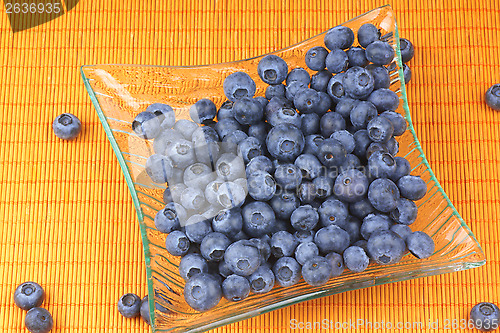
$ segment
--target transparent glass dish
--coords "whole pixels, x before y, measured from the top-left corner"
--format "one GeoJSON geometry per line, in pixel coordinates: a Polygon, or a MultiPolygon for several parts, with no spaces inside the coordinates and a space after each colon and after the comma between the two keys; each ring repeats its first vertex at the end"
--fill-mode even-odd
{"type": "MultiPolygon", "coordinates": [[[[209,98],[219,107],[225,100],[222,85],[224,78],[235,71],[243,71],[249,74],[257,84],[256,96],[263,96],[266,86],[257,75],[257,64],[262,56],[235,62],[189,67],[144,66],[112,64],[82,66],[81,71],[86,87],[122,169],[136,208],[141,230],[145,256],[150,299],[151,319],[154,332],[196,332],[215,328],[304,301],[352,290],[388,283],[462,270],[480,266],[485,263],[485,256],[477,241],[439,184],[424,155],[412,125],[403,79],[398,30],[393,11],[388,5],[373,10],[344,23],[355,32],[365,23],[370,22],[380,28],[384,37],[396,50],[396,57],[391,75],[391,89],[400,96],[401,102],[398,111],[405,116],[409,124],[409,130],[398,138],[400,148],[398,156],[404,156],[410,161],[413,175],[420,175],[428,184],[428,191],[425,197],[417,202],[419,212],[417,221],[411,225],[411,229],[424,231],[434,239],[436,246],[435,252],[429,259],[417,260],[410,254],[405,255],[401,262],[390,266],[371,265],[362,273],[347,272],[320,287],[311,287],[302,281],[293,287],[285,288],[277,286],[267,294],[252,294],[243,302],[228,302],[223,300],[212,310],[202,313],[196,312],[188,306],[183,297],[184,280],[178,274],[179,258],[171,256],[164,248],[165,235],[156,230],[153,219],[157,211],[163,208],[162,196],[164,188],[150,182],[144,171],[145,160],[153,153],[152,142],[137,137],[131,130],[131,124],[135,116],[150,104],[156,102],[163,102],[173,106],[177,119],[189,119],[189,107],[200,98],[209,98]]],[[[311,46],[323,45],[324,32],[300,43],[272,53],[285,59],[290,68],[305,67],[304,55],[311,46]]]]}

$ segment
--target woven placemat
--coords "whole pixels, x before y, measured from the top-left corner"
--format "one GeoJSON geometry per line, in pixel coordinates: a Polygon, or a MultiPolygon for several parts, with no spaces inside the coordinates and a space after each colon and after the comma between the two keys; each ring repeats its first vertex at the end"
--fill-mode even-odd
{"type": "MultiPolygon", "coordinates": [[[[137,217],[121,171],[80,78],[79,67],[84,64],[119,63],[163,65],[194,65],[236,60],[258,55],[294,44],[385,3],[380,1],[283,1],[279,0],[259,1],[90,1],[82,0],[71,11],[43,25],[13,34],[5,12],[0,13],[0,176],[0,332],[24,332],[24,312],[14,306],[12,295],[16,285],[27,280],[37,281],[46,288],[47,298],[44,304],[56,318],[54,332],[148,332],[148,327],[139,320],[123,319],[116,310],[116,301],[124,292],[146,293],[145,270],[137,217]],[[54,117],[61,112],[73,112],[83,121],[84,131],[75,142],[64,142],[53,136],[50,125],[54,117]]],[[[471,307],[479,301],[500,302],[499,284],[500,266],[498,244],[500,208],[500,113],[485,107],[483,95],[489,85],[500,81],[500,12],[497,1],[420,0],[416,1],[392,1],[401,35],[412,40],[416,48],[415,58],[410,62],[413,78],[407,89],[414,125],[430,163],[443,187],[483,247],[489,263],[478,269],[353,291],[296,305],[222,328],[215,332],[267,332],[312,331],[298,328],[318,320],[328,327],[324,332],[335,332],[335,326],[344,325],[345,332],[371,332],[398,325],[423,325],[408,331],[445,332],[461,325],[471,307]]]]}

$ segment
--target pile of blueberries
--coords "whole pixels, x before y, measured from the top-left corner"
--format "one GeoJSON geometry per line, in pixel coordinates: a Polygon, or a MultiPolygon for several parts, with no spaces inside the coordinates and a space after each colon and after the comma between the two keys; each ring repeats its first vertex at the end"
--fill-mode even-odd
{"type": "MultiPolygon", "coordinates": [[[[180,276],[185,279],[184,298],[195,311],[206,311],[216,306],[223,296],[230,301],[242,301],[252,292],[257,294],[269,292],[276,284],[285,287],[295,285],[303,278],[309,285],[318,286],[343,273],[345,267],[352,272],[363,272],[371,262],[385,265],[397,263],[409,251],[419,259],[430,257],[436,250],[432,238],[420,231],[412,231],[409,226],[417,219],[417,201],[426,196],[427,184],[418,176],[410,175],[411,167],[404,157],[395,157],[399,148],[396,138],[406,132],[407,122],[397,111],[400,97],[390,89],[390,72],[395,70],[394,49],[373,24],[364,24],[357,33],[358,46],[353,46],[355,35],[349,27],[340,26],[330,29],[324,37],[325,46],[312,47],[305,55],[305,64],[314,74],[303,68],[289,69],[287,63],[277,55],[266,55],[258,64],[258,75],[268,86],[263,97],[255,97],[256,83],[244,72],[231,73],[222,84],[227,101],[218,109],[212,100],[200,99],[190,109],[191,120],[176,120],[174,110],[166,104],[154,103],[135,117],[132,130],[143,139],[153,139],[154,154],[147,159],[145,170],[154,183],[169,184],[164,193],[165,207],[157,213],[154,220],[157,230],[167,234],[165,245],[170,254],[182,257],[179,266],[180,276]]],[[[404,63],[413,57],[413,46],[408,40],[400,39],[401,51],[404,63]]],[[[405,65],[405,81],[412,77],[409,68],[405,65]]]]}

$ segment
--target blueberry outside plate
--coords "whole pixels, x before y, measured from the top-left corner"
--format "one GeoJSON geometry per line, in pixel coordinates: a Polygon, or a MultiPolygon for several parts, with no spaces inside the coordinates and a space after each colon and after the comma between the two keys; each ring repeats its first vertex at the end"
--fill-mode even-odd
{"type": "MultiPolygon", "coordinates": [[[[275,287],[271,292],[261,295],[253,294],[242,302],[229,302],[222,300],[218,306],[207,312],[201,313],[195,311],[188,306],[182,295],[184,283],[178,272],[179,258],[168,254],[164,246],[166,235],[156,230],[153,219],[157,211],[163,208],[162,196],[164,187],[152,183],[144,171],[145,160],[153,153],[152,142],[141,139],[131,131],[131,124],[135,116],[153,102],[165,102],[175,109],[177,119],[189,119],[189,107],[201,98],[209,98],[219,107],[225,100],[222,87],[223,78],[236,71],[243,71],[249,74],[257,84],[256,96],[263,96],[266,85],[257,76],[257,64],[262,56],[235,62],[191,67],[172,67],[111,64],[82,66],[81,71],[85,85],[121,167],[133,199],[139,220],[146,260],[147,277],[150,299],[151,319],[154,332],[197,332],[215,328],[304,301],[352,290],[388,283],[463,270],[480,266],[485,263],[485,257],[479,244],[439,184],[424,155],[412,125],[403,79],[398,30],[393,11],[389,5],[373,10],[344,23],[355,32],[362,24],[370,22],[380,28],[383,36],[396,50],[396,60],[391,75],[391,89],[397,93],[402,101],[397,111],[405,116],[409,124],[409,129],[399,140],[400,150],[397,156],[404,156],[410,161],[413,175],[420,175],[427,183],[428,191],[425,197],[417,202],[419,209],[419,216],[411,229],[424,231],[432,237],[436,245],[435,253],[429,258],[420,261],[408,254],[399,263],[387,266],[371,265],[362,273],[347,272],[319,287],[311,287],[303,281],[291,288],[275,287]]],[[[272,53],[284,58],[290,68],[305,67],[304,57],[309,47],[323,45],[324,32],[300,43],[272,53]]]]}

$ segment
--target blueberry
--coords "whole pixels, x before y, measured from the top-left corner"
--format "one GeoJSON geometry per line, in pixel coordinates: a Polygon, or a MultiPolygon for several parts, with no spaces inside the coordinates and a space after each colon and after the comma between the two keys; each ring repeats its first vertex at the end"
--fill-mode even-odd
{"type": "Polygon", "coordinates": [[[369,186],[369,182],[366,176],[361,171],[354,169],[350,169],[343,172],[336,178],[335,183],[333,189],[334,194],[341,200],[349,203],[358,201],[362,199],[366,194],[368,190],[369,186]]]}
{"type": "Polygon", "coordinates": [[[363,272],[368,266],[369,262],[369,258],[363,248],[356,246],[351,246],[345,250],[343,254],[344,263],[347,268],[351,271],[357,273],[363,272]]]}
{"type": "Polygon", "coordinates": [[[411,234],[412,232],[411,228],[407,225],[396,223],[398,224],[395,224],[390,227],[390,231],[391,231],[397,234],[404,240],[406,240],[407,236],[411,234]]]}
{"type": "Polygon", "coordinates": [[[257,138],[262,145],[266,144],[265,143],[266,137],[268,132],[270,128],[269,124],[263,121],[262,121],[249,127],[248,132],[248,136],[257,138]]]}
{"type": "Polygon", "coordinates": [[[365,23],[359,28],[357,33],[358,41],[361,46],[366,48],[368,45],[375,41],[379,40],[381,36],[380,30],[374,25],[370,23],[365,23]]]}
{"type": "Polygon", "coordinates": [[[270,246],[271,244],[271,252],[275,258],[287,257],[293,255],[295,249],[299,243],[292,234],[286,231],[279,231],[274,233],[271,239],[270,246]]]}
{"type": "Polygon", "coordinates": [[[346,95],[344,86],[343,82],[344,76],[345,78],[345,73],[340,73],[333,76],[328,83],[326,91],[333,101],[337,103],[340,99],[346,95]]]}
{"type": "Polygon", "coordinates": [[[359,100],[353,99],[349,97],[345,96],[338,100],[338,102],[335,108],[335,112],[336,112],[346,119],[349,119],[352,110],[359,102],[359,100]]]}
{"type": "Polygon", "coordinates": [[[380,231],[385,231],[389,230],[393,223],[390,218],[386,215],[380,214],[369,214],[364,218],[360,229],[360,233],[362,237],[367,241],[373,233],[380,231]]]}
{"type": "MultiPolygon", "coordinates": [[[[219,136],[216,130],[210,126],[199,126],[192,132],[191,137],[193,144],[205,144],[208,142],[219,142],[219,136]]],[[[215,124],[217,123],[212,123],[215,124]]]]}
{"type": "Polygon", "coordinates": [[[269,101],[266,97],[260,96],[256,96],[258,97],[254,97],[254,100],[258,101],[262,106],[264,108],[266,107],[269,101]]]}
{"type": "Polygon", "coordinates": [[[375,210],[368,199],[364,198],[356,202],[349,204],[349,212],[354,216],[361,219],[365,218],[368,214],[375,212],[375,210]]]}
{"type": "Polygon", "coordinates": [[[166,183],[173,175],[173,169],[174,167],[171,159],[165,156],[158,154],[153,154],[146,160],[145,169],[146,172],[153,182],[161,184],[166,183]]]}
{"type": "Polygon", "coordinates": [[[150,325],[150,312],[149,307],[148,296],[146,296],[141,300],[140,313],[141,317],[146,324],[150,325]]]}
{"type": "Polygon", "coordinates": [[[398,136],[403,135],[407,128],[407,123],[404,117],[400,114],[396,112],[392,111],[386,111],[380,114],[380,116],[389,120],[392,123],[394,130],[393,136],[398,136]]]}
{"type": "Polygon", "coordinates": [[[273,230],[273,226],[275,219],[275,214],[273,210],[267,203],[259,201],[255,201],[245,205],[242,210],[243,222],[243,231],[248,235],[252,237],[260,237],[265,234],[269,233],[273,230]]]}
{"type": "Polygon", "coordinates": [[[348,60],[348,56],[346,52],[340,49],[333,49],[327,56],[325,60],[326,67],[329,72],[333,74],[336,74],[342,72],[348,68],[349,61],[348,60]]]}
{"type": "Polygon", "coordinates": [[[367,149],[372,142],[370,138],[369,139],[368,131],[364,129],[363,130],[359,130],[353,134],[353,135],[355,142],[355,148],[353,152],[356,156],[362,160],[365,159],[367,149]]]}
{"type": "Polygon", "coordinates": [[[288,99],[284,97],[280,97],[276,96],[278,97],[273,97],[265,108],[265,115],[266,119],[270,118],[272,113],[278,112],[279,110],[284,108],[289,109],[293,109],[294,107],[292,101],[294,100],[288,100],[288,99]]]}
{"type": "Polygon", "coordinates": [[[173,143],[167,148],[167,155],[172,162],[173,166],[182,169],[196,162],[196,158],[194,148],[194,147],[191,141],[185,140],[180,140],[173,143]]]}
{"type": "Polygon", "coordinates": [[[354,40],[354,35],[353,31],[349,28],[344,26],[337,26],[332,28],[325,34],[324,41],[325,45],[329,50],[340,49],[348,49],[353,44],[354,40]]]}
{"type": "Polygon", "coordinates": [[[391,90],[383,88],[380,88],[372,92],[368,98],[368,101],[372,103],[376,107],[379,112],[390,111],[394,111],[398,108],[399,104],[399,97],[396,93],[391,90]]]}
{"type": "Polygon", "coordinates": [[[238,147],[240,155],[242,156],[245,163],[248,163],[253,158],[264,154],[263,149],[261,144],[257,138],[251,137],[247,137],[239,143],[238,147]]]}
{"type": "Polygon", "coordinates": [[[253,199],[258,200],[266,201],[271,199],[274,195],[276,191],[276,183],[272,176],[268,173],[260,170],[248,175],[248,193],[253,199]]]}
{"type": "Polygon", "coordinates": [[[293,161],[301,153],[304,148],[305,140],[301,131],[294,125],[283,123],[272,128],[269,132],[266,139],[267,149],[272,156],[282,161],[289,162],[293,161]]]}
{"type": "Polygon", "coordinates": [[[246,197],[248,188],[246,189],[236,181],[230,182],[226,182],[221,185],[217,193],[217,200],[220,205],[227,209],[235,207],[239,207],[243,205],[246,197]]]}
{"type": "Polygon", "coordinates": [[[380,152],[376,151],[370,156],[368,160],[368,171],[370,176],[374,178],[388,178],[395,173],[397,165],[394,158],[389,154],[384,152],[380,152]]]}
{"type": "Polygon", "coordinates": [[[391,137],[385,144],[386,147],[389,153],[394,156],[399,152],[399,142],[393,137],[391,137]]]}
{"type": "Polygon", "coordinates": [[[48,310],[38,307],[34,307],[28,311],[25,317],[24,321],[26,329],[33,333],[46,333],[50,331],[53,327],[53,320],[52,316],[48,310]]]}
{"type": "Polygon", "coordinates": [[[301,267],[295,259],[291,257],[283,257],[278,259],[273,266],[273,271],[276,280],[280,286],[284,287],[288,287],[294,285],[298,283],[301,277],[301,267]]]}
{"type": "Polygon", "coordinates": [[[327,112],[321,117],[320,122],[320,126],[321,134],[325,137],[330,137],[334,132],[346,129],[346,123],[344,118],[339,113],[335,112],[327,112]]]}
{"type": "Polygon", "coordinates": [[[300,242],[298,243],[309,242],[313,242],[314,238],[315,232],[311,230],[312,231],[296,231],[294,234],[295,239],[296,239],[300,242]]]}
{"type": "Polygon", "coordinates": [[[184,172],[184,183],[189,187],[194,187],[199,188],[204,190],[209,183],[215,180],[216,174],[208,165],[201,163],[194,163],[186,168],[184,172]]]}
{"type": "Polygon", "coordinates": [[[347,153],[349,154],[353,152],[355,147],[355,143],[354,138],[352,134],[346,130],[340,130],[333,132],[330,136],[330,138],[335,139],[342,143],[347,153]]]}
{"type": "Polygon", "coordinates": [[[276,169],[274,173],[274,179],[282,188],[287,189],[295,189],[299,186],[302,181],[302,174],[300,169],[296,165],[292,164],[280,164],[276,169]]]}
{"type": "Polygon", "coordinates": [[[397,184],[402,196],[408,199],[415,201],[422,199],[425,195],[427,191],[427,184],[418,176],[414,176],[408,175],[400,178],[397,182],[397,184]]]}
{"type": "Polygon", "coordinates": [[[274,85],[270,85],[266,88],[265,93],[265,97],[270,100],[274,97],[278,96],[279,97],[285,97],[285,85],[281,84],[274,85]]]}
{"type": "Polygon", "coordinates": [[[500,110],[500,84],[494,84],[489,88],[485,94],[485,100],[487,105],[491,108],[495,110],[500,110]]]}
{"type": "Polygon", "coordinates": [[[318,230],[314,237],[314,242],[318,247],[322,253],[326,253],[331,252],[341,253],[349,246],[350,242],[350,237],[348,233],[337,225],[329,225],[318,230]]]}
{"type": "Polygon", "coordinates": [[[416,220],[417,216],[418,208],[416,204],[412,201],[404,198],[400,198],[398,202],[397,206],[390,214],[393,219],[397,222],[406,225],[410,225],[416,220]]]}
{"type": "Polygon", "coordinates": [[[344,265],[343,256],[337,253],[333,252],[326,254],[325,258],[329,261],[332,268],[331,275],[331,277],[335,277],[339,276],[343,273],[344,269],[344,265]]]}
{"type": "Polygon", "coordinates": [[[304,205],[295,209],[291,215],[290,219],[292,227],[300,231],[309,231],[314,229],[318,223],[319,219],[319,215],[316,209],[315,209],[309,205],[304,205]]]}
{"type": "Polygon", "coordinates": [[[318,134],[312,134],[314,135],[309,135],[305,137],[305,146],[303,152],[305,154],[310,154],[317,155],[317,154],[319,150],[319,145],[324,139],[324,137],[318,134]]]}
{"type": "Polygon", "coordinates": [[[211,232],[205,236],[200,246],[201,255],[208,261],[219,261],[223,260],[225,250],[229,245],[231,243],[227,236],[221,233],[217,232],[211,232]]]}
{"type": "Polygon", "coordinates": [[[315,183],[304,181],[299,186],[297,191],[297,195],[302,204],[306,204],[304,203],[312,204],[313,202],[317,197],[317,190],[314,184],[315,183]]]}
{"type": "Polygon", "coordinates": [[[429,258],[435,251],[435,244],[433,240],[430,236],[425,233],[421,231],[415,231],[406,237],[406,242],[408,249],[413,255],[419,259],[429,258]]]}
{"type": "Polygon", "coordinates": [[[395,182],[397,182],[401,177],[406,176],[410,174],[411,168],[409,161],[402,157],[395,157],[396,167],[395,171],[394,172],[391,176],[390,178],[395,182]]]}
{"type": "Polygon", "coordinates": [[[314,113],[310,113],[306,114],[301,114],[301,128],[300,128],[302,132],[305,136],[315,134],[319,132],[320,122],[320,117],[318,114],[314,113]]]}
{"type": "Polygon", "coordinates": [[[348,58],[349,67],[360,66],[360,67],[364,67],[368,64],[368,60],[366,58],[365,51],[363,48],[359,47],[352,47],[346,51],[348,58]]]}
{"type": "Polygon", "coordinates": [[[223,260],[219,262],[219,266],[218,267],[219,273],[222,277],[226,278],[234,273],[229,269],[229,267],[224,260],[223,260]]]}
{"type": "MultiPolygon", "coordinates": [[[[160,118],[153,113],[148,111],[145,111],[138,114],[134,119],[132,123],[132,130],[140,137],[146,139],[153,139],[159,135],[161,131],[161,127],[160,118]]],[[[81,123],[74,115],[67,113],[60,115],[54,120],[53,125],[54,133],[59,137],[65,139],[71,139],[77,136],[81,129],[81,123]]]]}
{"type": "Polygon", "coordinates": [[[290,219],[290,217],[297,207],[299,207],[299,200],[296,195],[292,192],[284,191],[280,191],[271,199],[270,204],[277,218],[284,219],[290,219]]]}
{"type": "Polygon", "coordinates": [[[306,283],[312,286],[319,286],[327,283],[331,276],[332,271],[332,267],[331,262],[327,259],[321,256],[317,256],[308,260],[302,267],[302,275],[306,283]]]}
{"type": "Polygon", "coordinates": [[[273,126],[278,126],[276,125],[287,123],[295,126],[300,129],[301,125],[301,118],[299,113],[293,108],[283,107],[285,108],[281,108],[274,112],[270,112],[266,114],[267,122],[273,126]]]}
{"type": "Polygon", "coordinates": [[[196,123],[201,124],[207,124],[213,121],[217,114],[217,109],[215,105],[211,100],[207,99],[201,99],[191,106],[189,111],[191,119],[196,123]]]}
{"type": "Polygon", "coordinates": [[[209,268],[206,259],[199,254],[195,253],[189,253],[181,258],[179,265],[179,273],[181,277],[185,280],[187,280],[197,274],[202,273],[208,273],[209,268]]]}
{"type": "Polygon", "coordinates": [[[286,85],[290,85],[293,82],[297,81],[302,83],[306,85],[309,85],[310,81],[310,77],[309,73],[303,68],[299,67],[291,70],[288,74],[286,78],[286,85]]]}
{"type": "Polygon", "coordinates": [[[367,243],[368,254],[369,254],[371,259],[382,265],[391,264],[395,263],[400,261],[406,250],[405,241],[397,234],[389,230],[390,231],[380,231],[376,233],[372,234],[367,243]]]}
{"type": "Polygon", "coordinates": [[[239,232],[233,236],[232,237],[231,239],[234,241],[243,240],[247,240],[249,239],[248,235],[246,235],[243,231],[243,230],[239,232]]]}
{"type": "Polygon", "coordinates": [[[296,159],[294,163],[299,169],[301,173],[303,179],[309,180],[313,180],[321,174],[322,170],[322,165],[319,161],[314,155],[310,154],[300,154],[296,159]]]}
{"type": "Polygon", "coordinates": [[[315,113],[318,108],[320,101],[320,97],[317,91],[313,89],[307,88],[297,92],[294,97],[294,102],[295,108],[299,110],[302,113],[315,113]]]}
{"type": "Polygon", "coordinates": [[[180,203],[182,193],[187,187],[181,182],[182,183],[169,184],[170,193],[171,193],[173,202],[180,203]]]}
{"type": "Polygon", "coordinates": [[[385,178],[381,178],[373,181],[370,185],[368,191],[368,197],[373,207],[378,210],[382,212],[388,213],[395,209],[397,206],[398,201],[400,197],[400,192],[397,186],[390,180],[385,178]]]}
{"type": "Polygon", "coordinates": [[[320,199],[324,199],[332,195],[333,189],[333,180],[331,177],[323,176],[318,176],[313,180],[313,184],[316,188],[317,196],[320,199]]]}
{"type": "Polygon", "coordinates": [[[258,64],[257,71],[259,76],[265,83],[270,84],[278,84],[283,82],[287,76],[288,72],[288,67],[285,61],[281,58],[275,55],[266,55],[260,60],[258,64]]]}
{"type": "Polygon", "coordinates": [[[237,100],[244,97],[248,97],[250,98],[254,96],[256,89],[256,84],[249,75],[243,72],[235,72],[226,77],[223,83],[223,88],[225,96],[231,101],[235,102],[237,100]]]}
{"type": "Polygon", "coordinates": [[[233,111],[234,117],[240,124],[247,125],[255,124],[259,122],[263,117],[264,113],[264,109],[262,104],[255,98],[243,97],[234,103],[233,107],[233,111]]]}
{"type": "Polygon", "coordinates": [[[169,233],[175,230],[179,230],[181,221],[184,223],[187,217],[186,211],[179,203],[170,202],[155,215],[154,222],[156,227],[160,232],[165,233],[169,233]]]}
{"type": "Polygon", "coordinates": [[[324,140],[320,143],[317,156],[319,160],[324,166],[329,167],[337,167],[341,165],[345,161],[346,157],[346,151],[342,143],[334,139],[329,138],[324,140]]]}
{"type": "Polygon", "coordinates": [[[335,224],[341,224],[347,222],[348,213],[348,209],[347,205],[339,200],[333,199],[326,199],[321,205],[318,210],[320,221],[323,226],[327,226],[335,224]]]}
{"type": "Polygon", "coordinates": [[[234,180],[238,178],[244,177],[245,173],[245,166],[242,158],[234,154],[228,153],[224,153],[218,158],[216,165],[216,171],[218,176],[222,179],[229,180],[229,181],[234,180]]]}
{"type": "Polygon", "coordinates": [[[209,166],[211,171],[221,152],[221,148],[219,143],[209,140],[200,141],[196,140],[197,141],[193,141],[195,154],[197,161],[206,165],[209,166]]]}
{"type": "Polygon", "coordinates": [[[186,283],[184,289],[184,297],[189,306],[190,306],[195,310],[200,312],[209,310],[217,305],[222,297],[222,292],[220,283],[214,276],[206,273],[199,273],[190,278],[186,283]]]}
{"type": "Polygon", "coordinates": [[[121,296],[119,300],[117,305],[119,313],[123,316],[127,318],[132,318],[136,317],[140,315],[141,298],[135,294],[131,293],[128,293],[121,296]]]}
{"type": "Polygon", "coordinates": [[[409,61],[413,58],[414,54],[414,47],[412,43],[407,39],[403,38],[400,38],[400,50],[403,64],[409,61]]]}
{"type": "Polygon", "coordinates": [[[389,141],[392,137],[394,131],[394,127],[391,121],[384,117],[377,116],[370,121],[367,126],[368,133],[372,141],[377,142],[385,143],[389,141]]]}
{"type": "Polygon", "coordinates": [[[326,92],[327,90],[328,84],[332,76],[330,72],[326,70],[322,70],[318,72],[311,76],[311,80],[310,87],[315,90],[319,92],[326,92]]]}
{"type": "Polygon", "coordinates": [[[192,187],[187,187],[181,194],[180,203],[185,209],[190,210],[196,210],[200,211],[205,207],[207,203],[204,196],[204,192],[201,189],[192,187]]]}
{"type": "Polygon", "coordinates": [[[243,221],[241,212],[241,208],[233,207],[235,208],[221,210],[212,220],[212,228],[214,231],[222,233],[229,237],[232,237],[242,230],[243,225],[243,221]]]}
{"type": "Polygon", "coordinates": [[[270,267],[264,266],[260,266],[255,272],[251,274],[248,278],[250,285],[252,291],[257,294],[266,293],[270,291],[274,287],[275,283],[275,277],[273,272],[270,267]]]}
{"type": "Polygon", "coordinates": [[[45,297],[45,293],[43,288],[38,284],[34,282],[24,282],[17,287],[14,293],[14,301],[16,305],[20,308],[24,310],[29,310],[36,307],[39,307],[42,303],[45,297]]]}
{"type": "Polygon", "coordinates": [[[242,128],[240,124],[236,119],[232,118],[227,118],[223,119],[219,119],[215,125],[215,130],[217,131],[218,135],[221,139],[224,139],[227,135],[232,133],[235,131],[241,130],[242,128]]]}
{"type": "Polygon", "coordinates": [[[325,58],[326,58],[328,54],[328,50],[321,46],[315,46],[317,47],[313,47],[308,50],[305,56],[305,62],[306,64],[311,70],[320,71],[324,69],[326,65],[325,62],[325,58]]]}
{"type": "Polygon", "coordinates": [[[246,167],[246,173],[249,174],[259,170],[271,173],[275,170],[271,161],[268,157],[264,156],[260,155],[262,156],[256,156],[249,160],[249,161],[246,167]]]}
{"type": "Polygon", "coordinates": [[[178,119],[174,125],[173,129],[177,132],[181,134],[186,140],[191,140],[192,138],[192,134],[197,130],[200,128],[199,125],[192,121],[185,119],[178,119]]]}
{"type": "Polygon", "coordinates": [[[317,93],[320,98],[320,100],[318,106],[315,111],[316,114],[320,116],[320,117],[326,113],[332,108],[333,104],[331,97],[326,93],[321,91],[317,93]]]}
{"type": "Polygon", "coordinates": [[[499,323],[500,319],[500,309],[495,304],[487,302],[481,302],[473,307],[470,313],[470,320],[472,320],[474,327],[481,331],[487,332],[488,331],[492,331],[498,328],[499,323]]]}
{"type": "Polygon", "coordinates": [[[361,163],[359,158],[355,155],[351,154],[347,154],[346,156],[346,160],[341,165],[338,171],[342,173],[343,172],[350,169],[357,169],[361,167],[361,163]]]}
{"type": "Polygon", "coordinates": [[[376,90],[382,88],[389,88],[391,83],[391,79],[390,78],[389,73],[386,67],[372,64],[369,64],[366,68],[374,78],[374,90],[376,90]]]}
{"type": "Polygon", "coordinates": [[[317,246],[314,242],[301,242],[297,247],[295,250],[295,258],[300,265],[304,265],[306,261],[314,257],[319,255],[319,250],[317,246]]]}
{"type": "Polygon", "coordinates": [[[222,284],[222,291],[223,295],[227,300],[235,302],[240,301],[244,299],[249,296],[250,290],[250,284],[248,280],[244,277],[238,275],[232,274],[225,279],[222,284]]]}
{"type": "Polygon", "coordinates": [[[403,66],[404,83],[407,84],[408,84],[412,77],[412,73],[410,67],[408,65],[404,64],[403,65],[403,66]]]}
{"type": "Polygon", "coordinates": [[[217,121],[221,121],[220,120],[229,118],[234,118],[233,111],[232,113],[233,102],[228,100],[224,102],[218,110],[217,113],[217,121]]]}
{"type": "Polygon", "coordinates": [[[253,273],[260,266],[261,260],[260,254],[258,248],[253,245],[250,241],[244,240],[239,240],[229,245],[225,252],[224,257],[224,261],[232,271],[236,274],[243,276],[247,276],[253,273]]]}
{"type": "Polygon", "coordinates": [[[376,117],[377,117],[378,113],[376,108],[371,102],[365,101],[361,101],[355,105],[351,110],[350,117],[351,122],[355,129],[362,129],[366,128],[369,122],[376,117]]]}
{"type": "Polygon", "coordinates": [[[378,40],[380,41],[375,41],[369,44],[366,48],[366,58],[371,62],[376,65],[387,65],[391,63],[394,57],[394,50],[392,46],[387,42],[378,40]]]}
{"type": "Polygon", "coordinates": [[[346,72],[344,76],[342,82],[346,95],[352,98],[357,99],[363,99],[369,96],[372,92],[374,88],[374,79],[370,72],[364,68],[357,66],[349,68],[346,72]]]}
{"type": "MultiPolygon", "coordinates": [[[[200,244],[202,242],[206,235],[212,232],[211,224],[210,220],[201,215],[195,215],[190,216],[186,222],[185,230],[185,234],[191,242],[200,244]]],[[[168,235],[167,238],[168,240],[168,235]]]]}
{"type": "Polygon", "coordinates": [[[146,112],[151,112],[157,116],[160,122],[162,128],[167,129],[171,128],[174,126],[175,122],[175,112],[172,107],[166,104],[162,103],[154,103],[150,105],[146,108],[146,112]]]}
{"type": "Polygon", "coordinates": [[[187,253],[189,249],[190,242],[186,235],[182,232],[178,230],[175,230],[167,235],[165,243],[166,248],[169,253],[174,256],[181,256],[187,253]]]}
{"type": "Polygon", "coordinates": [[[377,152],[390,154],[389,151],[388,147],[386,143],[382,143],[372,142],[368,148],[366,152],[366,158],[369,159],[373,154],[377,152]]]}

